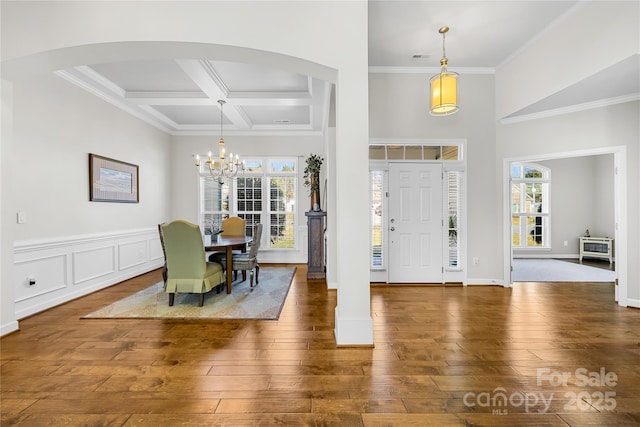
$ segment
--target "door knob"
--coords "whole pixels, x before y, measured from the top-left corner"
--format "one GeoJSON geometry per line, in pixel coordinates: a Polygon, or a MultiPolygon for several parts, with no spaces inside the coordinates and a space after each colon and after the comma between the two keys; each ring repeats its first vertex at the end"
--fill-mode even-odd
{"type": "Polygon", "coordinates": [[[391,227],[390,230],[391,231],[395,231],[395,227],[391,227]]]}

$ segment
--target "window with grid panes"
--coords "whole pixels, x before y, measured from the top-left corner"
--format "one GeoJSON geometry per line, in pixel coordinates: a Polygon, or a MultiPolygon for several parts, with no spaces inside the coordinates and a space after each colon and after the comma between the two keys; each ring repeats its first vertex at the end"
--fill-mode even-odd
{"type": "Polygon", "coordinates": [[[514,249],[523,248],[550,248],[549,237],[549,223],[550,219],[549,200],[550,172],[548,168],[535,164],[513,163],[511,167],[512,244],[514,249]]]}
{"type": "Polygon", "coordinates": [[[272,249],[295,249],[295,217],[296,183],[298,179],[297,158],[245,158],[246,172],[233,179],[220,182],[212,179],[207,170],[201,167],[199,180],[201,225],[207,234],[212,226],[219,226],[222,220],[230,216],[237,216],[246,220],[246,235],[252,235],[253,224],[263,223],[263,230],[269,230],[269,233],[263,232],[262,247],[272,249]]]}

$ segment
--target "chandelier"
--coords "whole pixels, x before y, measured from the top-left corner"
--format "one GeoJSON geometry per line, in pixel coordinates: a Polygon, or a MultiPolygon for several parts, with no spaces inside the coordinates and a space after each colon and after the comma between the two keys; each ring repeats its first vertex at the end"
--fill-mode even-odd
{"type": "Polygon", "coordinates": [[[449,31],[449,27],[444,26],[439,29],[439,33],[443,36],[443,57],[440,62],[441,66],[441,72],[430,79],[430,95],[431,101],[430,114],[436,116],[440,116],[452,114],[458,111],[457,99],[458,89],[457,91],[458,73],[447,71],[448,60],[445,54],[445,33],[449,31]]]}
{"type": "MultiPolygon", "coordinates": [[[[239,156],[235,155],[235,161],[232,153],[229,154],[228,162],[225,159],[225,149],[223,135],[223,107],[226,101],[222,100],[217,101],[220,106],[220,137],[218,147],[218,154],[219,158],[217,162],[213,159],[211,150],[209,151],[207,160],[206,161],[210,173],[213,178],[221,183],[226,179],[228,179],[236,177],[239,171],[244,172],[245,168],[245,161],[240,162],[239,156]]],[[[199,155],[196,155],[195,165],[198,169],[201,163],[199,155]]]]}

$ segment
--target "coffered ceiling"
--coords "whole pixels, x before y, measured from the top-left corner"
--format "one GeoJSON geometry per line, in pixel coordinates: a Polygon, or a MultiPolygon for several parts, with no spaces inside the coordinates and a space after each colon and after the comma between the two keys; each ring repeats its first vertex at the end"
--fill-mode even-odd
{"type": "MultiPolygon", "coordinates": [[[[220,111],[217,99],[225,99],[223,122],[225,134],[322,134],[329,117],[331,87],[329,83],[285,70],[249,64],[195,58],[91,64],[59,71],[60,76],[170,134],[218,134],[220,130],[220,111]]],[[[459,72],[493,72],[564,15],[572,13],[580,1],[369,1],[369,65],[371,71],[402,72],[409,70],[424,72],[426,78],[437,71],[442,53],[442,39],[437,30],[444,24],[452,28],[446,37],[446,46],[450,69],[459,72]]],[[[617,65],[590,79],[527,108],[517,114],[528,115],[565,108],[576,103],[587,103],[613,97],[637,97],[640,92],[640,59],[637,55],[625,64],[617,65]]]]}
{"type": "Polygon", "coordinates": [[[60,76],[84,88],[130,113],[171,134],[208,134],[220,132],[221,115],[218,100],[225,100],[222,117],[224,130],[235,134],[256,132],[264,134],[275,132],[321,133],[327,120],[330,87],[328,83],[314,78],[278,69],[249,64],[197,59],[176,59],[170,60],[136,61],[87,65],[57,72],[60,76]]]}

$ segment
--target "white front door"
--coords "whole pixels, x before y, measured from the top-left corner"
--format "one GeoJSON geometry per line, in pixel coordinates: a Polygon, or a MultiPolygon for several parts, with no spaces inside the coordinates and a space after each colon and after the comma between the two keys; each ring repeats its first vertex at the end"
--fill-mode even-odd
{"type": "Polygon", "coordinates": [[[408,163],[389,163],[389,221],[388,225],[389,247],[389,283],[443,283],[443,219],[442,196],[442,164],[408,163]]]}

